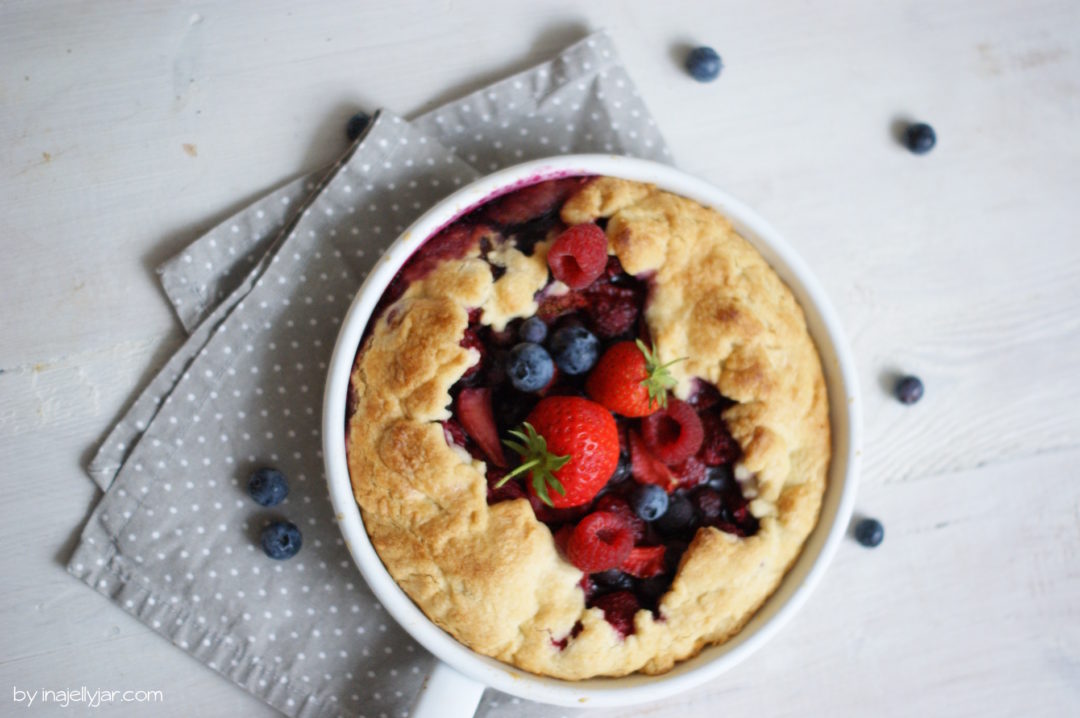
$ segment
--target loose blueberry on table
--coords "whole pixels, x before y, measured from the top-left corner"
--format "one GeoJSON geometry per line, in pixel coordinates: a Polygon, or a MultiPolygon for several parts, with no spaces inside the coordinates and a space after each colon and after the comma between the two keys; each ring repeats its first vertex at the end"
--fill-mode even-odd
{"type": "Polygon", "coordinates": [[[858,543],[867,548],[874,548],[881,544],[884,538],[884,528],[880,521],[872,518],[866,518],[860,520],[855,526],[854,531],[854,535],[858,543]]]}
{"type": "Polygon", "coordinates": [[[293,523],[286,521],[275,521],[266,526],[261,535],[261,544],[267,556],[276,560],[284,560],[295,556],[300,550],[302,543],[302,536],[298,527],[293,523]]]}
{"type": "Polygon", "coordinates": [[[722,62],[720,56],[712,47],[702,46],[694,49],[688,54],[685,63],[686,69],[693,78],[700,82],[710,82],[718,77],[722,68],[722,62]]]}
{"type": "MultiPolygon", "coordinates": [[[[488,503],[528,499],[538,519],[549,526],[561,555],[582,571],[586,605],[599,608],[622,636],[634,633],[634,614],[643,607],[658,613],[658,603],[672,583],[682,555],[700,527],[713,527],[736,537],[752,536],[759,528],[731,470],[742,451],[729,432],[722,414],[734,404],[711,385],[698,379],[685,402],[670,394],[677,382],[653,349],[644,316],[649,290],[648,280],[627,274],[616,257],[608,255],[605,231],[599,222],[566,227],[559,219],[558,208],[585,179],[569,178],[534,184],[471,212],[427,242],[400,271],[380,303],[384,309],[439,262],[482,247],[493,230],[530,255],[538,242],[552,240],[546,260],[554,280],[538,293],[536,316],[514,320],[501,332],[481,323],[481,311],[472,309],[462,345],[478,350],[480,358],[451,389],[453,417],[443,423],[446,440],[487,463],[488,503]]],[[[555,643],[564,647],[574,634],[555,643]]]]}
{"type": "Polygon", "coordinates": [[[920,155],[928,153],[935,147],[937,138],[935,130],[928,124],[919,122],[911,124],[905,129],[904,138],[904,144],[912,153],[920,155]]]}
{"type": "Polygon", "coordinates": [[[898,380],[895,389],[895,393],[898,400],[902,403],[910,405],[919,401],[922,397],[924,393],[924,386],[921,380],[915,376],[904,376],[898,380]]]}
{"type": "Polygon", "coordinates": [[[371,118],[367,113],[360,111],[353,115],[346,124],[346,134],[349,140],[353,141],[357,140],[367,127],[370,122],[371,118]]]}
{"type": "Polygon", "coordinates": [[[289,491],[286,476],[276,469],[265,467],[257,470],[249,477],[248,491],[253,500],[261,506],[270,507],[280,504],[288,495],[289,491]]]}

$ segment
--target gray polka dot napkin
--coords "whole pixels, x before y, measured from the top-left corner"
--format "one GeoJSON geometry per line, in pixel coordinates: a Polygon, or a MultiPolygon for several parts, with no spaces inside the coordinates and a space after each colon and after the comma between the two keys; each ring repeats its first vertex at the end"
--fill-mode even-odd
{"type": "MultiPolygon", "coordinates": [[[[68,570],[201,661],[290,716],[407,716],[433,659],[394,624],[368,590],[343,545],[326,492],[320,450],[320,401],[326,364],[344,312],[378,253],[431,204],[486,172],[528,159],[566,152],[604,151],[666,160],[666,147],[606,36],[599,33],[567,49],[555,59],[408,122],[383,110],[337,164],[280,188],[218,226],[159,269],[167,295],[190,336],[109,435],[88,469],[107,492],[88,521],[68,570]],[[263,464],[280,468],[290,479],[290,497],[280,506],[264,510],[245,495],[246,477],[263,464]],[[272,561],[257,547],[260,530],[275,518],[287,518],[303,530],[303,549],[289,561],[272,561]]],[[[487,692],[481,715],[549,715],[549,709],[487,692]]]]}

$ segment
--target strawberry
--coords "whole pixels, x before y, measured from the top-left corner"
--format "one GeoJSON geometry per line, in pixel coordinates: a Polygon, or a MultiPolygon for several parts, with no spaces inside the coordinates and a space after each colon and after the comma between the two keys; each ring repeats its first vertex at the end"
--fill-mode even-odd
{"type": "Polygon", "coordinates": [[[666,407],[642,419],[642,436],[651,453],[658,459],[669,465],[678,464],[697,453],[703,442],[704,432],[701,420],[690,405],[679,400],[672,400],[666,407]]]}
{"type": "Polygon", "coordinates": [[[667,406],[667,391],[677,383],[668,370],[673,361],[663,365],[641,340],[619,342],[611,346],[601,357],[587,379],[586,392],[593,399],[615,413],[629,417],[643,417],[667,406]]]}
{"type": "Polygon", "coordinates": [[[563,315],[585,308],[588,304],[587,299],[581,294],[572,290],[562,294],[544,296],[539,301],[537,316],[546,323],[550,324],[563,315]]]}
{"type": "Polygon", "coordinates": [[[617,515],[605,512],[594,512],[582,519],[570,534],[566,549],[567,557],[572,564],[586,574],[600,572],[618,567],[630,554],[633,547],[633,536],[624,521],[617,515]]]}
{"type": "Polygon", "coordinates": [[[593,607],[598,608],[604,613],[604,617],[622,637],[632,634],[635,630],[634,619],[635,615],[640,608],[640,603],[631,591],[618,591],[600,597],[594,600],[593,607]]]}
{"type": "Polygon", "coordinates": [[[480,338],[478,332],[472,327],[467,327],[462,338],[459,343],[462,347],[475,349],[479,352],[480,358],[476,363],[470,366],[462,376],[462,379],[468,379],[476,375],[482,369],[487,351],[486,346],[480,338]]]}
{"type": "Polygon", "coordinates": [[[503,480],[528,471],[530,475],[529,491],[551,507],[566,508],[588,503],[602,489],[614,472],[618,462],[619,450],[618,432],[614,418],[604,407],[586,399],[574,396],[549,396],[540,400],[529,414],[521,429],[509,432],[517,439],[503,442],[522,457],[522,463],[503,480]]]}
{"type": "Polygon", "coordinates": [[[404,286],[423,278],[444,261],[463,257],[479,245],[481,238],[493,232],[489,226],[454,223],[427,240],[406,263],[400,273],[404,286]]]}
{"type": "Polygon", "coordinates": [[[491,388],[463,388],[457,398],[457,417],[465,431],[479,446],[490,462],[500,467],[506,467],[507,463],[499,440],[492,409],[491,388]]]}
{"type": "Polygon", "coordinates": [[[522,224],[554,211],[557,207],[561,206],[568,196],[582,184],[582,177],[549,180],[531,185],[506,195],[490,204],[484,211],[487,219],[501,225],[513,225],[522,224]]]}
{"type": "Polygon", "coordinates": [[[619,566],[619,570],[638,578],[651,578],[664,572],[665,566],[665,557],[666,547],[662,546],[638,546],[633,548],[619,566]]]}
{"type": "Polygon", "coordinates": [[[677,483],[669,468],[650,453],[643,440],[637,432],[631,431],[628,436],[631,450],[632,474],[635,481],[642,484],[653,484],[661,486],[670,493],[676,488],[677,483]]]}
{"type": "Polygon", "coordinates": [[[556,239],[549,250],[547,257],[548,264],[555,278],[575,290],[587,287],[603,274],[607,265],[607,239],[603,230],[597,224],[587,223],[573,226],[561,233],[556,239]]]}

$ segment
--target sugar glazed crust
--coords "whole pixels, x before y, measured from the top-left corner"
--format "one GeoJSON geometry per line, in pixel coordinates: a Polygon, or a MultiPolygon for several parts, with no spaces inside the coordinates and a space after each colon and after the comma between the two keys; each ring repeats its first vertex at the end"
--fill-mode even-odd
{"type": "Polygon", "coordinates": [[[736,403],[723,416],[744,454],[734,470],[761,528],[743,539],[711,527],[698,529],[659,608],[659,618],[646,609],[636,613],[634,633],[622,639],[597,608],[586,608],[578,570],[559,555],[551,533],[524,499],[486,504],[485,464],[447,442],[439,421],[450,418],[450,388],[480,356],[458,344],[468,324],[468,307],[483,307],[482,322],[498,327],[536,310],[533,294],[547,283],[546,242],[529,257],[514,249],[504,250],[505,271],[497,282],[477,250],[463,259],[445,262],[409,289],[376,323],[359,354],[351,377],[355,408],[347,427],[348,462],[355,494],[375,548],[394,579],[431,620],[473,650],[534,673],[573,680],[638,672],[656,674],[737,633],[779,584],[818,519],[830,454],[828,403],[820,361],[795,298],[761,256],[716,211],[645,184],[604,177],[587,183],[562,206],[561,217],[569,225],[606,217],[609,252],[617,255],[627,273],[651,277],[646,319],[660,359],[689,358],[671,367],[679,383],[674,394],[685,399],[695,376],[708,381],[736,403]],[[554,642],[568,637],[578,621],[582,630],[561,648],[554,642]]]}

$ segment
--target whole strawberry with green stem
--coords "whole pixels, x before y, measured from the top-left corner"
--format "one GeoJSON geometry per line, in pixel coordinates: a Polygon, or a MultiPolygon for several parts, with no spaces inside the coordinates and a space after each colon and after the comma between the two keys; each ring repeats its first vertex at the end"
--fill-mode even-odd
{"type": "Polygon", "coordinates": [[[532,410],[519,430],[510,431],[516,440],[504,440],[504,444],[521,456],[523,462],[501,480],[500,485],[517,475],[529,472],[528,490],[545,503],[556,508],[579,506],[592,500],[612,476],[618,463],[619,453],[618,431],[613,416],[602,406],[585,398],[573,396],[556,396],[542,399],[532,410]]]}
{"type": "Polygon", "coordinates": [[[662,364],[654,352],[639,339],[634,341],[625,341],[614,344],[604,353],[588,377],[585,388],[588,395],[611,411],[627,417],[640,417],[647,416],[667,405],[667,392],[677,384],[668,367],[682,359],[662,364]]]}

